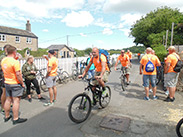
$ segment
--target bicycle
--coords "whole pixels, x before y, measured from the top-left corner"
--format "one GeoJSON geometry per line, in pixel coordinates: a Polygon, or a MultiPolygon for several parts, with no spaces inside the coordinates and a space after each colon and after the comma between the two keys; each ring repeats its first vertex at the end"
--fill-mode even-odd
{"type": "Polygon", "coordinates": [[[74,63],[74,65],[76,68],[72,70],[72,78],[73,80],[77,80],[79,75],[83,73],[85,68],[85,63],[82,59],[80,62],[80,66],[78,69],[78,66],[79,62],[74,63]]]}
{"type": "Polygon", "coordinates": [[[44,68],[39,70],[38,71],[38,72],[36,76],[36,77],[38,80],[39,82],[40,80],[40,87],[42,91],[47,92],[48,92],[48,89],[46,85],[46,79],[43,73],[44,70],[45,72],[46,68],[44,68]]]}
{"type": "Polygon", "coordinates": [[[179,137],[183,137],[183,124],[182,126],[183,122],[183,118],[181,119],[180,120],[177,124],[176,127],[176,132],[178,136],[179,137]]]}
{"type": "Polygon", "coordinates": [[[60,84],[64,84],[68,83],[68,82],[70,78],[69,74],[67,74],[69,73],[65,71],[61,71],[64,69],[60,68],[59,68],[57,72],[58,74],[57,73],[57,78],[56,82],[60,84]]]}
{"type": "Polygon", "coordinates": [[[127,86],[127,82],[125,70],[125,67],[121,67],[121,70],[120,68],[117,68],[118,71],[120,69],[120,73],[121,73],[119,78],[120,80],[121,86],[123,91],[125,91],[127,86]]]}
{"type": "Polygon", "coordinates": [[[92,92],[93,100],[94,102],[92,103],[96,103],[99,102],[99,105],[103,108],[107,107],[108,103],[109,104],[111,97],[111,90],[109,86],[106,86],[106,88],[105,95],[102,94],[102,90],[101,86],[93,86],[91,83],[91,81],[94,79],[86,79],[88,86],[83,90],[86,90],[82,93],[78,94],[72,98],[72,99],[69,104],[68,111],[69,118],[74,122],[77,123],[81,123],[85,121],[89,116],[91,112],[92,102],[88,94],[90,93],[88,92],[92,92]],[[95,87],[95,91],[92,90],[93,87],[95,87]]]}

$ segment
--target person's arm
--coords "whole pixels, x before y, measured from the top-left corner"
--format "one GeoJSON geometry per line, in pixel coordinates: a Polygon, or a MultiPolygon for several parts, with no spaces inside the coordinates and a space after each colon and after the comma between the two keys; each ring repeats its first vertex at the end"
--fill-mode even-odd
{"type": "Polygon", "coordinates": [[[48,61],[49,60],[47,56],[45,55],[42,56],[48,61]]]}
{"type": "Polygon", "coordinates": [[[16,71],[16,75],[18,80],[22,86],[23,87],[25,87],[22,77],[22,75],[20,71],[16,71]]]}
{"type": "Polygon", "coordinates": [[[23,65],[22,70],[22,74],[25,76],[27,76],[31,74],[31,71],[30,71],[26,69],[26,65],[23,65]]]}
{"type": "Polygon", "coordinates": [[[53,67],[49,66],[48,67],[48,68],[46,76],[47,77],[50,75],[51,69],[53,67]]]}
{"type": "Polygon", "coordinates": [[[139,69],[139,73],[141,76],[142,72],[143,66],[141,63],[139,69]]]}
{"type": "Polygon", "coordinates": [[[118,65],[119,59],[120,58],[117,58],[117,60],[115,64],[115,71],[117,66],[118,65]]]}
{"type": "Polygon", "coordinates": [[[164,73],[167,74],[170,67],[170,62],[166,62],[165,65],[165,69],[164,73]]]}

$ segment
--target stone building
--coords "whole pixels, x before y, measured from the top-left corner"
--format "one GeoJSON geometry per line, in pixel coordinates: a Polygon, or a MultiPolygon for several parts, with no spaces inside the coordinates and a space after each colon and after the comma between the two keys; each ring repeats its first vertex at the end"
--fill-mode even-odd
{"type": "Polygon", "coordinates": [[[37,51],[38,47],[38,38],[35,34],[31,32],[31,25],[29,21],[29,19],[26,24],[26,30],[18,29],[9,27],[1,26],[0,27],[0,48],[4,47],[4,45],[9,44],[13,45],[14,46],[19,50],[21,50],[25,48],[28,48],[32,50],[33,51],[37,51]]]}
{"type": "Polygon", "coordinates": [[[57,52],[57,56],[56,54],[57,58],[73,58],[75,53],[75,51],[71,48],[70,48],[67,46],[63,44],[64,45],[52,45],[47,48],[50,50],[54,50],[57,52]]]}

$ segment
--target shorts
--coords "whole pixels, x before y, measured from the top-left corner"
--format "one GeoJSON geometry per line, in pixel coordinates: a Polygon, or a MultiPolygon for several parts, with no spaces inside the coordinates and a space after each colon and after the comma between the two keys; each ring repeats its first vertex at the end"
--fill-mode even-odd
{"type": "MultiPolygon", "coordinates": [[[[105,71],[102,79],[104,82],[108,82],[109,71],[105,71]]],[[[94,85],[99,85],[98,81],[97,80],[93,80],[92,83],[94,85]]],[[[95,72],[95,76],[100,76],[101,72],[95,72]]]]}
{"type": "Polygon", "coordinates": [[[122,68],[120,69],[125,68],[124,71],[125,74],[130,74],[130,67],[126,68],[127,67],[120,67],[122,68]]]}
{"type": "Polygon", "coordinates": [[[48,76],[46,79],[46,86],[49,88],[53,88],[51,87],[56,86],[56,76],[48,76]]]}
{"type": "Polygon", "coordinates": [[[23,95],[24,88],[19,84],[5,84],[6,92],[6,96],[9,97],[19,97],[23,95]]]}
{"type": "Polygon", "coordinates": [[[143,86],[145,87],[149,87],[149,81],[150,81],[153,88],[156,87],[156,75],[143,75],[143,86]]]}
{"type": "Polygon", "coordinates": [[[179,73],[170,72],[172,73],[167,73],[165,76],[164,83],[166,84],[163,86],[168,87],[176,87],[176,85],[178,81],[178,79],[179,73]]]}

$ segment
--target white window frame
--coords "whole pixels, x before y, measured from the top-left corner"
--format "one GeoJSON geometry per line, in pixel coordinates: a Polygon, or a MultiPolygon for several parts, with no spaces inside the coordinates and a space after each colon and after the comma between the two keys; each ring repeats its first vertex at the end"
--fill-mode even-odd
{"type": "Polygon", "coordinates": [[[15,41],[16,43],[20,43],[20,36],[15,36],[15,41]],[[18,41],[17,42],[17,40],[18,40],[18,41]]]}
{"type": "Polygon", "coordinates": [[[4,41],[2,42],[6,41],[6,35],[4,34],[0,34],[0,41],[4,41]],[[4,37],[4,38],[3,39],[3,37],[4,37]]]}
{"type": "Polygon", "coordinates": [[[28,37],[27,36],[26,43],[31,44],[32,42],[32,38],[28,37]]]}

